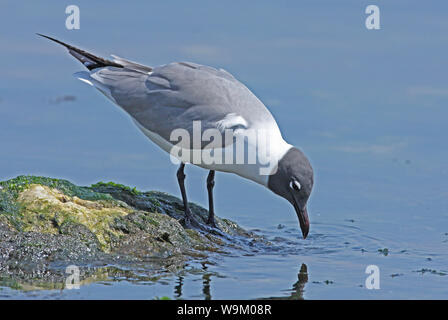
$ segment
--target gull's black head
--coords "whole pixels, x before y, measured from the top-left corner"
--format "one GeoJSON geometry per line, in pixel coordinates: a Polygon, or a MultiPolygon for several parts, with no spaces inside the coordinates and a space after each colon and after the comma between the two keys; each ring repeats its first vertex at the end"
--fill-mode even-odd
{"type": "Polygon", "coordinates": [[[309,229],[309,221],[307,209],[307,202],[312,190],[313,184],[313,170],[309,161],[305,155],[298,149],[293,147],[287,152],[279,162],[276,173],[269,176],[268,184],[268,188],[275,193],[288,200],[293,205],[299,219],[300,226],[304,239],[308,235],[309,229]]]}

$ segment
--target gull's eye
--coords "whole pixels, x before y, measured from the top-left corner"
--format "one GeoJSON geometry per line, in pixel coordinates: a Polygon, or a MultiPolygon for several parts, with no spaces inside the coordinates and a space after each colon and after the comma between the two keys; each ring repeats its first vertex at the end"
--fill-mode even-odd
{"type": "Polygon", "coordinates": [[[291,190],[292,189],[293,189],[297,191],[300,191],[301,187],[300,183],[296,180],[292,180],[290,183],[291,190]]]}

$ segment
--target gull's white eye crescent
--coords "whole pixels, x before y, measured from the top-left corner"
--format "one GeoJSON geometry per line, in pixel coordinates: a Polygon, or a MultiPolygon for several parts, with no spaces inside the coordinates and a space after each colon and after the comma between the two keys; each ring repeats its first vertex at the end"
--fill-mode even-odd
{"type": "Polygon", "coordinates": [[[294,180],[290,182],[290,186],[292,190],[293,189],[297,191],[299,191],[301,189],[301,185],[298,181],[294,180]]]}

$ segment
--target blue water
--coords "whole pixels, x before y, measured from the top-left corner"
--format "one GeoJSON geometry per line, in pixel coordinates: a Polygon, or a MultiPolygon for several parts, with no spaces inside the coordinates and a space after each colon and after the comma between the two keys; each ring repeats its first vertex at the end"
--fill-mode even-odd
{"type": "MultiPolygon", "coordinates": [[[[303,298],[448,298],[448,152],[446,140],[448,87],[446,55],[448,50],[446,10],[448,3],[434,0],[430,5],[415,1],[375,1],[381,10],[381,30],[369,31],[364,27],[366,1],[314,1],[274,3],[270,1],[227,3],[181,2],[155,2],[115,3],[111,6],[83,1],[77,1],[81,12],[81,30],[65,30],[65,4],[48,1],[26,2],[2,1],[0,13],[2,76],[0,82],[0,180],[23,174],[43,175],[68,179],[80,185],[111,180],[146,190],[156,189],[178,194],[175,170],[168,157],[142,135],[125,114],[92,89],[70,76],[82,67],[61,48],[35,36],[35,32],[51,35],[104,56],[113,53],[151,66],[176,61],[192,61],[226,69],[247,85],[269,108],[277,120],[286,140],[300,147],[309,157],[315,170],[315,185],[309,205],[311,226],[309,239],[301,240],[294,211],[289,204],[262,187],[230,174],[217,174],[215,196],[217,215],[235,220],[243,226],[269,238],[280,247],[251,256],[240,254],[215,257],[212,265],[189,265],[183,274],[167,274],[158,282],[123,279],[88,284],[77,290],[51,291],[20,291],[3,287],[0,295],[7,298],[152,298],[166,296],[173,298],[254,298],[290,296],[302,265],[306,265],[307,279],[299,286],[303,298]],[[379,266],[381,283],[379,291],[365,289],[366,267],[372,264],[379,266]]],[[[206,205],[205,170],[189,166],[187,170],[187,190],[191,201],[206,205]]]]}

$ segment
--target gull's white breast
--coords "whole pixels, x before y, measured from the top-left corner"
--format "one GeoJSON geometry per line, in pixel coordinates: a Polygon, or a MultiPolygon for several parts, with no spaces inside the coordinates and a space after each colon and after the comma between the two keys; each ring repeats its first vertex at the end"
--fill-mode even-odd
{"type": "Polygon", "coordinates": [[[182,148],[182,158],[176,156],[176,152],[171,152],[176,145],[161,136],[155,132],[151,131],[144,127],[137,121],[133,119],[140,130],[152,141],[165,151],[171,155],[171,159],[179,163],[182,161],[186,163],[191,163],[206,169],[233,173],[263,185],[267,187],[269,175],[276,172],[278,162],[287,152],[292,146],[283,139],[277,125],[267,124],[259,124],[257,128],[252,128],[253,131],[262,130],[266,136],[267,143],[260,142],[257,136],[253,134],[248,134],[247,130],[243,129],[235,130],[234,135],[237,139],[241,136],[241,141],[245,141],[243,147],[241,148],[244,152],[243,159],[243,163],[238,162],[237,155],[242,156],[237,153],[235,144],[229,144],[223,148],[204,149],[200,150],[202,160],[204,156],[210,155],[211,150],[215,153],[221,154],[223,160],[230,158],[232,161],[223,161],[220,163],[207,163],[195,161],[192,150],[182,148]],[[247,163],[249,158],[255,158],[255,162],[247,163]],[[230,154],[230,157],[225,156],[230,154]]]}

